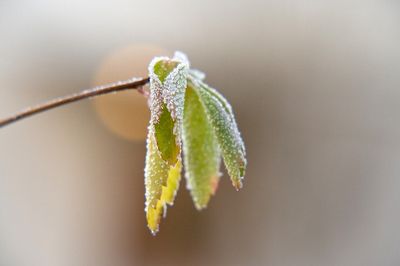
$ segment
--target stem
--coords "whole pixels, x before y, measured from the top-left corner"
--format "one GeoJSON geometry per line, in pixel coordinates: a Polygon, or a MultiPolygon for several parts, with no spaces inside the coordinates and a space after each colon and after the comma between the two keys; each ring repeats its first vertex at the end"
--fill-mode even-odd
{"type": "Polygon", "coordinates": [[[54,99],[42,104],[32,107],[27,108],[13,115],[0,120],[0,128],[23,119],[31,116],[54,108],[85,99],[98,96],[115,92],[133,89],[139,89],[145,85],[149,82],[149,78],[133,78],[131,79],[97,87],[77,93],[67,96],[54,99]]]}

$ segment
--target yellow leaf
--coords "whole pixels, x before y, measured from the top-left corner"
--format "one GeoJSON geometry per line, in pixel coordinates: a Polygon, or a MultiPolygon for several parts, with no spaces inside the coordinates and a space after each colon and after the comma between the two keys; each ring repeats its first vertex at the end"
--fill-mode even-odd
{"type": "Polygon", "coordinates": [[[180,156],[175,165],[171,166],[167,162],[162,159],[155,143],[153,132],[149,131],[148,142],[145,173],[146,197],[146,213],[148,226],[152,233],[156,234],[159,228],[159,224],[162,216],[166,211],[166,204],[172,205],[177,191],[179,187],[180,176],[182,165],[180,156]]]}

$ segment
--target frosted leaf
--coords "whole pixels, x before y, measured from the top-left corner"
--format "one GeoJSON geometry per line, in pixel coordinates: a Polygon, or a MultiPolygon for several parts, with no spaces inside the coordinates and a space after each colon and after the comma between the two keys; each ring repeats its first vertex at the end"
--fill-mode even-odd
{"type": "Polygon", "coordinates": [[[176,164],[172,166],[167,162],[162,159],[160,153],[156,147],[153,132],[149,131],[147,142],[147,150],[145,172],[145,185],[146,189],[145,194],[146,199],[145,208],[148,227],[154,235],[158,231],[161,218],[165,213],[167,204],[172,205],[179,186],[181,167],[181,160],[179,155],[176,164]]]}
{"type": "Polygon", "coordinates": [[[201,81],[205,79],[206,76],[205,73],[199,70],[195,69],[190,69],[189,73],[194,79],[199,80],[201,81]]]}
{"type": "Polygon", "coordinates": [[[246,155],[246,153],[244,143],[241,137],[240,130],[239,132],[238,128],[231,105],[228,102],[218,91],[210,87],[203,83],[201,83],[201,87],[205,90],[207,91],[216,98],[217,98],[228,114],[230,118],[232,124],[232,128],[236,137],[237,141],[244,156],[246,155]]]}
{"type": "Polygon", "coordinates": [[[151,115],[150,123],[148,128],[147,151],[145,173],[146,199],[146,212],[148,225],[153,234],[157,233],[161,216],[166,213],[166,204],[172,204],[179,184],[181,169],[181,137],[185,90],[187,85],[188,62],[181,54],[179,57],[171,59],[164,57],[158,57],[152,60],[149,66],[150,86],[150,92],[149,103],[151,115]]]}
{"type": "Polygon", "coordinates": [[[206,207],[209,201],[211,195],[215,193],[218,185],[220,174],[219,170],[220,166],[220,154],[217,140],[205,109],[199,97],[197,90],[190,85],[186,90],[184,114],[183,127],[183,144],[185,171],[185,176],[187,180],[188,189],[190,190],[193,200],[197,209],[202,209],[206,207]]]}
{"type": "Polygon", "coordinates": [[[186,54],[180,51],[176,51],[174,54],[174,55],[173,59],[181,62],[186,64],[188,67],[189,69],[190,65],[188,58],[186,54]]]}
{"type": "Polygon", "coordinates": [[[232,111],[231,107],[224,97],[215,90],[210,88],[205,84],[199,81],[195,82],[200,86],[199,92],[202,100],[206,107],[207,113],[215,131],[222,153],[223,159],[229,175],[230,175],[232,182],[236,189],[240,189],[242,186],[242,179],[244,178],[245,170],[247,162],[245,158],[245,148],[232,111]]]}

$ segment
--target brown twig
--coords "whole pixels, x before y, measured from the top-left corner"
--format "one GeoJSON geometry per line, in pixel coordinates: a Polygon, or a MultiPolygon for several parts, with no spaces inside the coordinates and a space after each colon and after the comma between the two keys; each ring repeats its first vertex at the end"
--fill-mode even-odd
{"type": "Polygon", "coordinates": [[[85,99],[102,95],[125,90],[134,89],[138,89],[145,85],[149,82],[149,78],[133,78],[128,80],[97,87],[77,93],[67,96],[58,98],[36,106],[27,108],[9,117],[0,120],[0,128],[28,117],[42,112],[48,110],[64,105],[75,102],[85,99]]]}

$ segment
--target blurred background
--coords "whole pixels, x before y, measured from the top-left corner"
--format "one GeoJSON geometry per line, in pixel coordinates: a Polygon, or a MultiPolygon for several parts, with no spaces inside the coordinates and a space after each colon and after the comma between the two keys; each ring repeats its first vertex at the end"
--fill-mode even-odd
{"type": "Polygon", "coordinates": [[[243,190],[237,193],[225,174],[207,210],[196,212],[183,181],[175,202],[156,237],[150,234],[145,224],[143,175],[146,127],[149,116],[144,98],[135,90],[81,102],[39,115],[0,130],[0,265],[11,266],[242,265],[304,266],[317,265],[400,265],[400,88],[400,3],[392,0],[370,1],[249,0],[155,1],[116,0],[112,1],[0,0],[0,116],[6,116],[24,107],[100,84],[136,76],[147,76],[147,63],[156,55],[171,55],[176,49],[187,53],[193,66],[207,73],[207,82],[221,91],[232,103],[247,148],[249,165],[243,190]]]}

